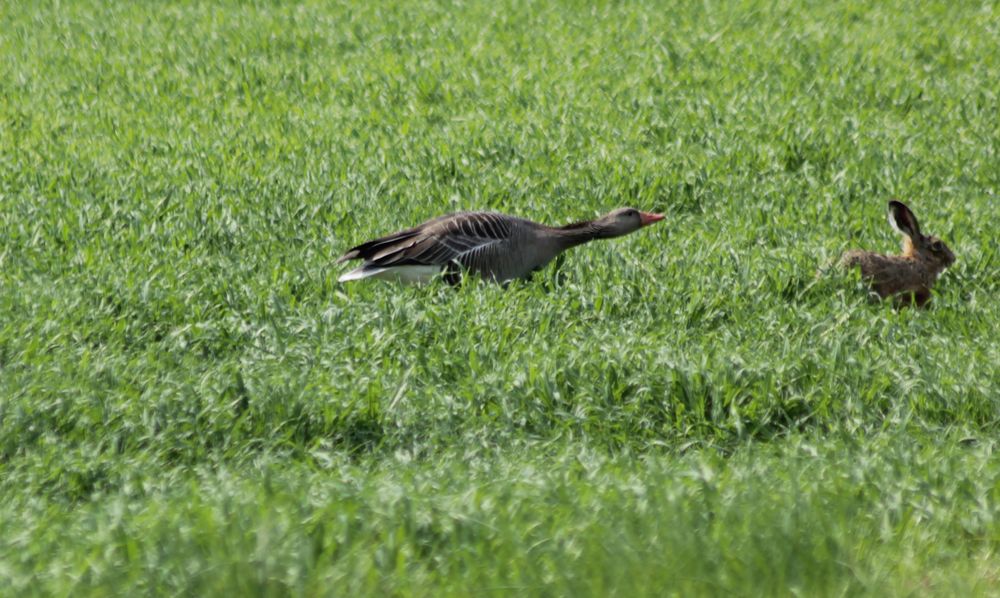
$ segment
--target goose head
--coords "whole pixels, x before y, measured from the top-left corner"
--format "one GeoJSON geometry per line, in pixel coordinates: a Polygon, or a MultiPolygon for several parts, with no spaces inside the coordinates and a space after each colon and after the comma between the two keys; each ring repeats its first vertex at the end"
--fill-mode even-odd
{"type": "Polygon", "coordinates": [[[626,207],[616,209],[601,217],[591,222],[598,238],[611,238],[626,235],[644,227],[664,219],[664,215],[640,211],[633,208],[626,207]]]}

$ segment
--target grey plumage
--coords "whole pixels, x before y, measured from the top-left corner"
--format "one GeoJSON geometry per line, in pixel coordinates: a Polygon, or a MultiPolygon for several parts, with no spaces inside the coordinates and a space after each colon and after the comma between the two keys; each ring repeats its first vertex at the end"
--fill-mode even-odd
{"type": "Polygon", "coordinates": [[[421,281],[443,272],[451,283],[457,281],[459,270],[466,270],[488,280],[500,282],[529,277],[531,273],[543,267],[564,250],[593,239],[619,236],[661,219],[659,215],[643,213],[630,208],[622,208],[596,220],[559,227],[551,227],[513,216],[487,212],[463,212],[432,219],[418,226],[361,244],[349,250],[337,263],[360,258],[364,262],[362,266],[341,276],[342,281],[371,277],[400,278],[410,281],[421,281]]]}

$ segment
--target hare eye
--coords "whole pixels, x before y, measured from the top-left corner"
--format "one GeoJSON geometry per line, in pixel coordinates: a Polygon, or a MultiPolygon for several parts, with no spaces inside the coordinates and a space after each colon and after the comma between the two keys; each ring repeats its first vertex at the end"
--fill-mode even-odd
{"type": "Polygon", "coordinates": [[[943,246],[942,242],[939,240],[935,240],[931,245],[932,250],[936,252],[940,252],[942,250],[943,246]]]}

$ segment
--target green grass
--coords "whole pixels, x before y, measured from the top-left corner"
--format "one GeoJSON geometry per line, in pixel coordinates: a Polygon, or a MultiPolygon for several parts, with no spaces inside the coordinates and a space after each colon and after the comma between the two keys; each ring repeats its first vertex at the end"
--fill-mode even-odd
{"type": "Polygon", "coordinates": [[[1000,245],[996,234],[1000,181],[1000,8],[994,2],[502,2],[485,3],[0,3],[0,593],[54,595],[160,594],[179,595],[995,595],[1000,593],[1000,444],[1000,245]],[[335,259],[352,244],[457,209],[494,209],[556,224],[592,216],[623,204],[666,213],[666,221],[631,236],[572,249],[557,281],[547,272],[526,284],[402,287],[380,282],[338,285],[335,259]],[[897,310],[867,303],[856,276],[815,277],[847,247],[894,250],[899,242],[884,220],[885,201],[908,200],[927,232],[944,237],[959,259],[937,284],[931,310],[897,310]]]}

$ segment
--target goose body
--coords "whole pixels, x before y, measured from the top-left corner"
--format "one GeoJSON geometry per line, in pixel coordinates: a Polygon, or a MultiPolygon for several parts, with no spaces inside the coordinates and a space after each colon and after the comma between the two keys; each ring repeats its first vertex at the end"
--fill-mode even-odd
{"type": "Polygon", "coordinates": [[[424,282],[443,274],[448,282],[456,283],[464,269],[488,280],[499,282],[528,278],[565,250],[594,239],[622,236],[661,219],[662,215],[646,213],[630,208],[621,208],[595,220],[581,222],[559,227],[551,227],[518,217],[489,212],[462,212],[439,217],[410,228],[356,246],[339,258],[338,263],[356,259],[364,260],[361,266],[340,276],[341,282],[370,278],[392,279],[407,282],[424,282]]]}

